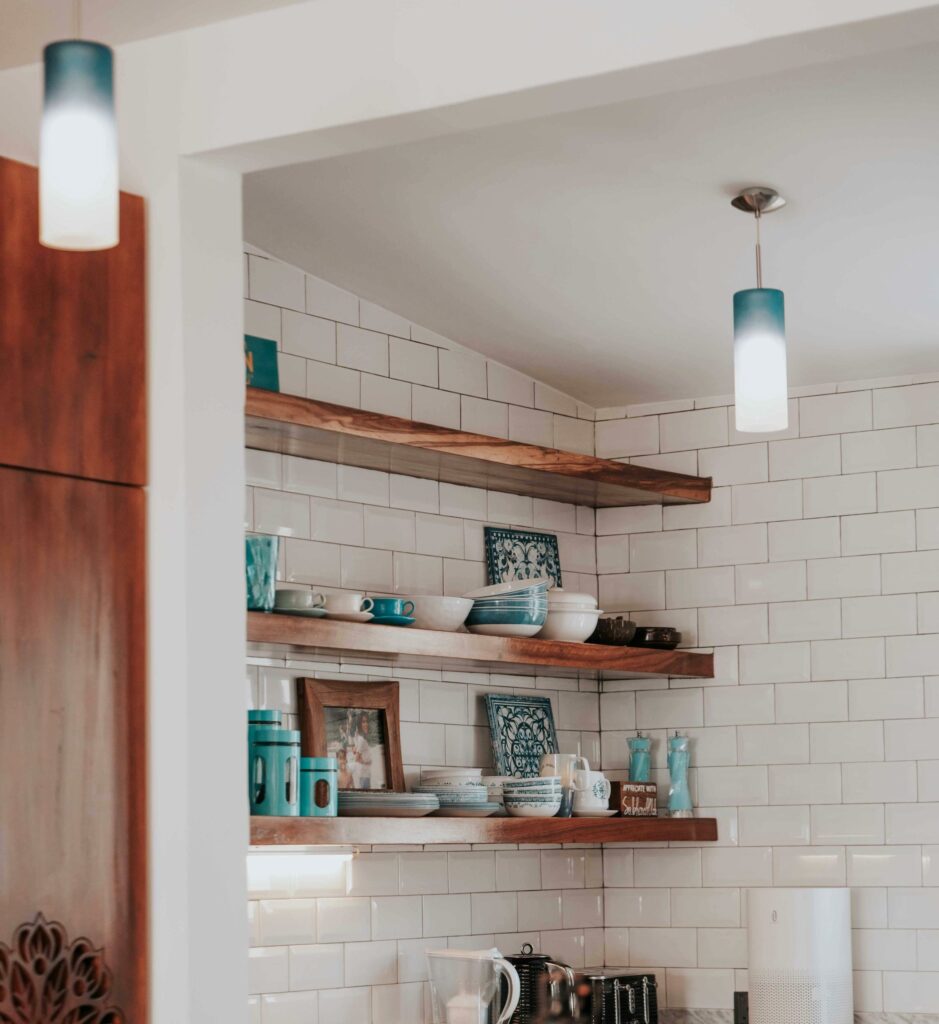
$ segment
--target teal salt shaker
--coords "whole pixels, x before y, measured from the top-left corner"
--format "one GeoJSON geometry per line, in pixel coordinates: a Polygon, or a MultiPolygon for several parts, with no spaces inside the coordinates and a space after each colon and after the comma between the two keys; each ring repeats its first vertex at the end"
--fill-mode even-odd
{"type": "Polygon", "coordinates": [[[248,726],[247,732],[248,748],[248,768],[247,775],[249,802],[251,798],[252,776],[252,743],[257,732],[262,729],[278,728],[282,727],[282,712],[278,710],[267,710],[251,709],[247,712],[248,726]]]}
{"type": "Polygon", "coordinates": [[[300,815],[305,816],[314,816],[335,817],[338,813],[338,760],[333,757],[305,757],[300,759],[300,815]]]}
{"type": "Polygon", "coordinates": [[[261,727],[254,734],[249,752],[250,770],[249,796],[250,810],[253,815],[297,816],[299,812],[299,783],[300,731],[261,727]]]}
{"type": "Polygon", "coordinates": [[[668,799],[668,816],[676,818],[689,818],[693,816],[692,803],[688,783],[688,771],[690,764],[690,755],[689,738],[676,733],[669,741],[668,766],[670,778],[670,785],[668,799]]]}
{"type": "Polygon", "coordinates": [[[275,607],[276,580],[279,544],[279,536],[245,536],[245,554],[247,601],[247,610],[271,612],[275,607]]]}
{"type": "Polygon", "coordinates": [[[650,758],[651,739],[643,736],[641,732],[627,741],[630,753],[629,760],[629,781],[633,783],[648,783],[650,779],[651,757],[650,758]]]}

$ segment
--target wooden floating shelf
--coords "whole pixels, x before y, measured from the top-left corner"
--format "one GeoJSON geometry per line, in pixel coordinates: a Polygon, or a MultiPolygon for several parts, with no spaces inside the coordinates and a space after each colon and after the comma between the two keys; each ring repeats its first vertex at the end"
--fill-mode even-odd
{"type": "Polygon", "coordinates": [[[345,845],[493,843],[532,844],[557,843],[709,842],[718,839],[716,818],[673,819],[665,818],[549,818],[545,819],[499,818],[475,819],[431,816],[422,818],[388,818],[348,817],[326,818],[298,817],[251,817],[251,845],[345,845]]]}
{"type": "Polygon", "coordinates": [[[710,501],[711,480],[481,435],[250,387],[246,399],[246,447],[393,473],[595,507],[613,507],[640,504],[697,503],[710,501]]]}
{"type": "Polygon", "coordinates": [[[398,665],[413,664],[454,667],[454,663],[466,663],[478,671],[484,670],[480,663],[504,670],[506,666],[544,667],[577,672],[605,672],[619,676],[671,676],[697,678],[713,678],[713,654],[678,650],[673,651],[531,639],[508,638],[344,622],[322,618],[309,618],[275,613],[249,612],[247,618],[247,639],[258,651],[273,647],[325,657],[365,655],[398,665]]]}

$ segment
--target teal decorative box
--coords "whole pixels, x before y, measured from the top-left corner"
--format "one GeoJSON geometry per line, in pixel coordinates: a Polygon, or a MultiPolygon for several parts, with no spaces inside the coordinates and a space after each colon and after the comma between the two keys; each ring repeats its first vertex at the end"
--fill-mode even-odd
{"type": "Polygon", "coordinates": [[[249,335],[244,335],[244,344],[246,371],[246,381],[249,386],[274,391],[279,391],[279,380],[277,346],[276,341],[249,335]]]}

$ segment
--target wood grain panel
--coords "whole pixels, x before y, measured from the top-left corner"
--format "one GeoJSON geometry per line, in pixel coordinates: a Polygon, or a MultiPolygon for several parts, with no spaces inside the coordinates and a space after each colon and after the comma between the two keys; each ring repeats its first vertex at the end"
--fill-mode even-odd
{"type": "Polygon", "coordinates": [[[379,818],[357,817],[320,818],[292,817],[251,817],[251,843],[258,845],[303,845],[322,844],[347,845],[465,843],[593,843],[616,842],[713,841],[717,839],[717,821],[713,818],[672,819],[664,818],[559,818],[537,819],[503,818],[473,819],[429,816],[422,818],[379,818]]]}
{"type": "Polygon", "coordinates": [[[145,495],[144,490],[0,467],[0,824],[0,941],[9,942],[15,927],[42,912],[50,920],[61,921],[73,940],[82,934],[101,947],[114,976],[113,1001],[134,1024],[147,1020],[147,922],[145,742],[145,495]]]}
{"type": "Polygon", "coordinates": [[[65,252],[42,247],[38,241],[38,170],[0,157],[0,463],[95,479],[143,485],[146,481],[145,384],[145,263],[144,202],[139,196],[120,194],[120,245],[102,252],[65,252]]]}
{"type": "Polygon", "coordinates": [[[656,503],[697,503],[710,501],[711,480],[486,436],[248,387],[246,402],[246,443],[248,447],[394,473],[596,507],[609,507],[656,503]]]}
{"type": "Polygon", "coordinates": [[[456,661],[484,663],[496,669],[507,664],[550,667],[580,671],[607,671],[618,675],[702,677],[713,678],[713,654],[679,650],[672,651],[531,639],[509,638],[345,622],[272,613],[248,612],[248,642],[271,645],[285,645],[294,650],[321,653],[378,654],[391,664],[409,656],[434,659],[437,664],[456,661]]]}

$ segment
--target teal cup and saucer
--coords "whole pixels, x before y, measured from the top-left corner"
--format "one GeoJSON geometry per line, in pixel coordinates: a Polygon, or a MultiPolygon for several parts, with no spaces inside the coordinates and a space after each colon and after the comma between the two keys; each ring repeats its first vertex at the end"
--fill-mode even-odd
{"type": "Polygon", "coordinates": [[[412,614],[415,607],[414,602],[402,598],[384,597],[377,597],[373,599],[372,613],[373,613],[372,623],[381,625],[402,626],[410,626],[414,621],[412,614]]]}

